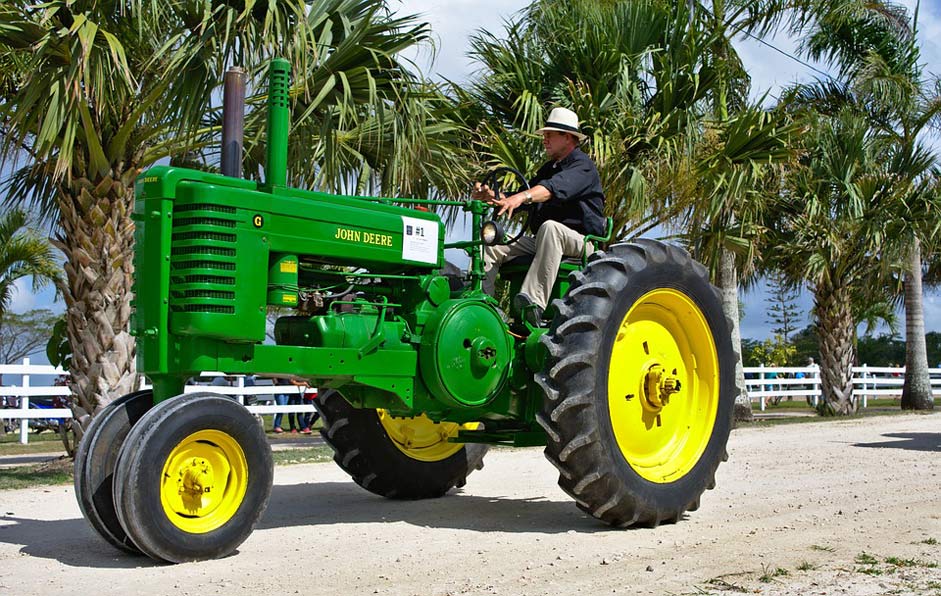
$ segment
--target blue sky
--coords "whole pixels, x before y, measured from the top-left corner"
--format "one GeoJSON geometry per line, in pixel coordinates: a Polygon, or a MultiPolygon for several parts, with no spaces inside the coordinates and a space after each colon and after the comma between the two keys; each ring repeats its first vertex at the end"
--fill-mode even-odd
{"type": "MultiPolygon", "coordinates": [[[[502,30],[502,23],[530,3],[519,0],[390,0],[390,6],[401,14],[418,14],[430,24],[435,42],[434,63],[431,51],[425,50],[412,55],[423,71],[437,74],[458,82],[467,80],[473,73],[474,66],[467,56],[469,36],[482,27],[496,33],[502,30]]],[[[773,50],[752,41],[740,40],[736,46],[753,80],[753,92],[756,97],[769,90],[773,97],[784,86],[796,81],[807,81],[816,78],[816,73],[773,50]]],[[[919,34],[923,58],[929,72],[941,72],[941,2],[930,0],[921,4],[919,34]]],[[[742,325],[742,337],[763,338],[769,335],[766,319],[766,286],[761,285],[744,295],[745,315],[742,325]]],[[[18,284],[18,291],[14,297],[13,310],[19,312],[33,308],[52,308],[59,311],[64,310],[64,304],[53,302],[54,292],[50,288],[35,295],[29,289],[29,281],[18,284]]],[[[941,330],[941,295],[930,291],[924,298],[927,330],[941,330]]],[[[782,50],[795,55],[797,44],[783,35],[768,41],[782,50]]],[[[809,312],[812,305],[810,296],[805,292],[797,302],[803,313],[801,327],[809,323],[809,312]]],[[[915,0],[902,0],[902,4],[914,10],[915,0]]]]}

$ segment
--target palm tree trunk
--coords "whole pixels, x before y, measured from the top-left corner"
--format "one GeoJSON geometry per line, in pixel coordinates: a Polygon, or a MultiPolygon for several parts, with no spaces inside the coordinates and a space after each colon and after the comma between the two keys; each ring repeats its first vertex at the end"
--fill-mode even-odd
{"type": "Polygon", "coordinates": [[[734,421],[751,421],[753,417],[750,399],[746,393],[742,357],[739,310],[737,272],[735,264],[734,254],[723,248],[721,256],[720,266],[717,273],[717,283],[721,294],[723,310],[727,321],[731,322],[731,335],[733,350],[737,359],[735,367],[735,380],[737,395],[734,410],[734,421]]]}
{"type": "Polygon", "coordinates": [[[913,410],[930,410],[934,407],[929,375],[923,310],[922,269],[920,243],[916,237],[909,255],[909,271],[905,273],[904,288],[904,299],[906,318],[906,369],[901,400],[901,408],[913,410]]]}
{"type": "Polygon", "coordinates": [[[61,233],[54,243],[66,256],[65,271],[66,275],[61,288],[67,307],[68,336],[73,355],[70,371],[70,389],[78,402],[72,406],[78,419],[85,412],[94,413],[115,399],[138,388],[135,355],[135,340],[129,333],[132,291],[134,227],[131,217],[134,193],[133,182],[138,172],[135,168],[121,174],[104,176],[96,182],[77,176],[60,188],[59,199],[61,233]]]}
{"type": "Polygon", "coordinates": [[[815,306],[821,363],[820,362],[821,385],[823,396],[820,409],[822,414],[845,415],[855,413],[857,404],[853,394],[852,367],[855,360],[855,323],[850,306],[850,293],[847,287],[819,287],[814,290],[815,306]]]}

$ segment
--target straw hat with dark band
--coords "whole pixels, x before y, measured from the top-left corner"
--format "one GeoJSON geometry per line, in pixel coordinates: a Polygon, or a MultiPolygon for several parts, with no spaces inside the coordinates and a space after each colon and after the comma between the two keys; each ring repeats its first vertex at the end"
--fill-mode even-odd
{"type": "Polygon", "coordinates": [[[581,133],[578,126],[579,123],[577,115],[571,110],[561,107],[557,107],[551,111],[544,127],[535,132],[540,133],[547,131],[554,131],[571,134],[577,138],[580,142],[585,140],[587,136],[581,133]]]}

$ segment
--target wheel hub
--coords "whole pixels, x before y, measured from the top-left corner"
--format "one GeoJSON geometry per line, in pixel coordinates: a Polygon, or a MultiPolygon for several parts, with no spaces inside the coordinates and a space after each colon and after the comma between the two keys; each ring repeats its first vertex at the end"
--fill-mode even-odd
{"type": "Polygon", "coordinates": [[[211,465],[206,459],[194,458],[180,471],[180,476],[178,480],[179,492],[181,495],[185,493],[194,496],[210,493],[214,484],[214,477],[211,465]]]}
{"type": "Polygon", "coordinates": [[[673,369],[669,375],[661,365],[654,365],[649,368],[644,380],[644,388],[645,406],[652,411],[658,412],[669,403],[670,396],[680,391],[682,384],[680,380],[676,375],[677,369],[673,369]]]}

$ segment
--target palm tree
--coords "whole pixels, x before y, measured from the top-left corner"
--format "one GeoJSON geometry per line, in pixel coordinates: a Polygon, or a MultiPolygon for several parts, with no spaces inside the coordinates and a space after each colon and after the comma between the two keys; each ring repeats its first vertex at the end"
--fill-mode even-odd
{"type": "MultiPolygon", "coordinates": [[[[12,302],[16,281],[31,276],[33,291],[37,291],[50,282],[55,282],[59,276],[59,271],[51,245],[34,230],[27,225],[27,216],[22,210],[11,210],[0,215],[0,328],[12,302]]],[[[5,433],[0,424],[0,435],[5,433]]]]}
{"type": "MultiPolygon", "coordinates": [[[[694,255],[710,266],[714,281],[722,292],[725,315],[732,323],[733,344],[741,350],[738,294],[740,283],[751,283],[760,265],[756,248],[761,227],[759,222],[766,191],[774,191],[775,165],[782,165],[791,156],[785,145],[791,131],[773,115],[759,121],[746,112],[756,110],[757,106],[747,106],[750,80],[732,43],[736,37],[762,35],[774,30],[786,22],[792,33],[818,32],[822,23],[844,23],[848,15],[872,12],[882,14],[884,7],[878,2],[811,0],[696,0],[690,2],[698,27],[712,32],[707,62],[718,75],[710,95],[712,111],[710,118],[719,129],[728,126],[741,136],[733,144],[752,151],[761,159],[749,159],[745,161],[713,160],[706,175],[698,176],[700,205],[692,210],[686,228],[694,255]],[[736,117],[753,124],[751,128],[736,127],[736,117]]],[[[737,383],[742,390],[734,412],[737,420],[751,419],[751,403],[744,391],[744,377],[740,356],[736,371],[737,383]]]]}
{"type": "Polygon", "coordinates": [[[752,419],[751,402],[744,390],[738,296],[740,285],[753,282],[758,258],[756,248],[761,227],[758,223],[768,191],[773,188],[774,167],[790,159],[788,140],[791,130],[773,114],[763,114],[761,108],[764,98],[749,106],[750,79],[732,43],[735,37],[768,32],[790,12],[802,14],[812,7],[806,3],[769,0],[712,0],[708,2],[692,2],[694,17],[700,28],[713,32],[707,58],[718,76],[710,96],[711,111],[708,125],[715,130],[719,143],[708,143],[709,150],[697,164],[696,201],[684,225],[692,253],[711,268],[713,281],[720,288],[726,317],[732,324],[732,338],[739,357],[736,369],[736,382],[740,390],[735,409],[735,419],[742,422],[752,419]]]}
{"type": "Polygon", "coordinates": [[[899,146],[899,155],[894,165],[898,189],[899,199],[891,211],[892,237],[898,242],[903,253],[903,298],[906,322],[906,369],[901,402],[901,409],[926,410],[934,409],[934,401],[931,389],[925,330],[922,282],[923,270],[922,245],[936,246],[941,235],[941,195],[938,191],[938,180],[934,169],[937,157],[922,146],[912,133],[928,122],[928,112],[941,113],[941,98],[935,97],[930,103],[917,106],[918,102],[912,102],[902,116],[902,128],[893,140],[899,146]]]}
{"type": "Polygon", "coordinates": [[[59,270],[51,245],[33,229],[29,227],[26,214],[18,209],[0,214],[0,319],[1,321],[12,303],[15,281],[31,276],[33,291],[37,291],[50,282],[55,282],[59,277],[59,270]]]}
{"type": "Polygon", "coordinates": [[[893,144],[892,161],[886,164],[894,177],[893,191],[898,198],[878,220],[876,234],[884,227],[903,257],[899,270],[903,280],[903,299],[906,316],[906,372],[901,405],[904,409],[929,409],[933,407],[925,341],[921,285],[922,269],[921,246],[926,243],[931,247],[941,231],[941,205],[931,187],[933,179],[931,173],[937,162],[937,156],[922,143],[925,132],[941,113],[941,91],[936,82],[924,80],[916,38],[917,12],[913,19],[903,7],[886,4],[866,10],[849,11],[837,18],[823,20],[806,40],[807,53],[815,57],[827,57],[866,106],[872,123],[884,137],[884,142],[893,144]]]}
{"type": "Polygon", "coordinates": [[[695,161],[696,185],[696,200],[685,218],[686,238],[692,254],[711,269],[712,277],[721,291],[726,319],[731,321],[733,345],[738,347],[739,362],[736,368],[737,381],[742,389],[735,408],[735,420],[740,421],[751,420],[751,402],[744,390],[744,374],[742,363],[738,292],[742,282],[749,283],[753,280],[759,258],[758,249],[762,232],[762,214],[775,189],[776,173],[780,166],[791,159],[792,151],[789,140],[794,130],[777,115],[765,112],[757,106],[747,106],[733,115],[712,123],[712,134],[702,143],[706,146],[695,161]]]}
{"type": "Polygon", "coordinates": [[[763,248],[769,266],[781,272],[792,284],[806,282],[814,297],[814,312],[819,338],[823,399],[820,412],[846,415],[856,410],[851,369],[855,361],[856,325],[877,304],[884,303],[892,268],[899,260],[887,231],[885,215],[897,198],[891,162],[897,157],[892,145],[872,124],[864,105],[844,86],[822,84],[796,87],[786,95],[783,105],[803,128],[800,138],[801,159],[787,172],[784,190],[772,203],[765,223],[770,227],[763,248]]]}
{"type": "Polygon", "coordinates": [[[922,78],[919,52],[913,27],[911,31],[883,31],[890,41],[883,44],[894,50],[887,58],[879,52],[869,51],[855,79],[856,84],[879,111],[878,123],[890,142],[897,147],[895,158],[891,165],[899,198],[890,211],[891,237],[899,243],[903,256],[903,299],[906,318],[906,370],[901,401],[902,409],[929,410],[934,406],[930,383],[924,325],[922,281],[922,245],[934,246],[941,235],[941,197],[937,195],[933,173],[938,161],[936,153],[925,146],[922,140],[928,127],[941,116],[941,88],[934,88],[922,78]]]}
{"type": "Polygon", "coordinates": [[[691,27],[711,32],[706,39],[707,52],[705,58],[707,68],[715,74],[715,82],[708,91],[708,111],[699,128],[701,149],[695,149],[690,161],[692,173],[691,208],[687,210],[684,227],[692,254],[710,267],[712,278],[722,294],[724,312],[731,323],[733,345],[737,351],[736,382],[740,390],[735,407],[735,420],[742,421],[751,420],[751,402],[744,390],[744,373],[742,365],[738,293],[742,282],[749,283],[753,277],[756,263],[756,235],[760,230],[754,217],[760,212],[774,167],[790,158],[787,140],[791,132],[774,114],[762,113],[763,98],[754,104],[749,104],[750,79],[732,43],[736,37],[769,30],[789,11],[810,9],[804,3],[769,0],[712,0],[708,2],[689,2],[691,27]]]}
{"type": "MultiPolygon", "coordinates": [[[[27,162],[7,181],[13,203],[29,203],[59,223],[55,244],[66,254],[65,277],[60,286],[67,305],[68,335],[74,351],[71,384],[80,406],[90,412],[137,387],[134,340],[128,333],[131,299],[134,181],[140,172],[166,156],[176,160],[209,153],[214,136],[212,98],[227,66],[240,65],[257,81],[272,56],[288,58],[298,81],[294,88],[296,126],[331,131],[319,136],[325,147],[308,155],[303,172],[315,172],[337,155],[329,140],[343,137],[347,146],[395,146],[388,134],[398,132],[392,124],[360,130],[366,119],[389,113],[386,106],[402,97],[415,79],[395,56],[398,51],[427,38],[427,27],[411,18],[393,18],[384,1],[364,0],[210,2],[117,0],[88,3],[52,0],[39,4],[0,0],[0,64],[12,66],[0,78],[0,160],[9,166],[20,156],[27,162]]],[[[340,160],[347,167],[324,167],[326,179],[292,171],[293,178],[335,185],[364,157],[354,152],[340,160]]],[[[248,116],[246,171],[250,172],[263,153],[256,117],[248,116]]],[[[410,180],[424,173],[399,174],[395,181],[410,180]]],[[[383,171],[388,164],[379,158],[368,164],[383,171]]],[[[391,159],[393,152],[386,148],[381,155],[391,159]]]]}

